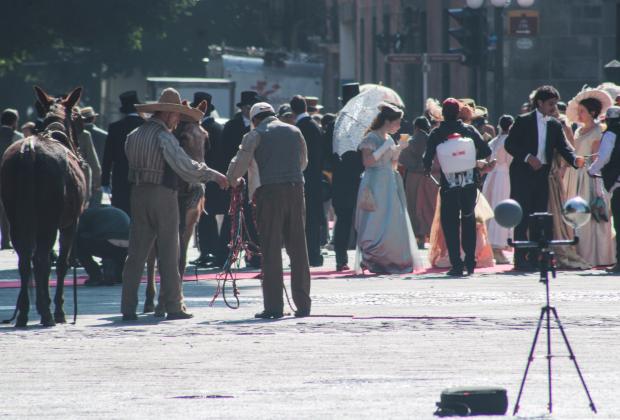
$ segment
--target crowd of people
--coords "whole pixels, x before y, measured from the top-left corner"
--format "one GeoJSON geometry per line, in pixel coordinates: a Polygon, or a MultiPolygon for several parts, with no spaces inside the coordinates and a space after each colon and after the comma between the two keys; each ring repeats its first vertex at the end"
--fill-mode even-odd
{"type": "MultiPolygon", "coordinates": [[[[541,86],[530,95],[519,116],[501,115],[496,128],[488,123],[488,110],[469,99],[428,100],[424,114],[407,122],[404,108],[386,101],[377,104],[376,114],[356,148],[340,155],[333,153],[334,130],[339,114],[322,114],[318,99],[297,95],[276,110],[255,91],[243,91],[237,104],[238,112],[222,126],[215,118],[216,105],[208,92],[196,92],[191,103],[182,101],[178,92],[167,88],[156,103],[142,104],[134,90],[120,94],[122,119],[109,125],[107,132],[95,125],[98,114],[89,106],[74,110],[80,115],[78,150],[88,165],[89,207],[82,215],[78,228],[76,256],[89,274],[87,285],[123,284],[122,308],[123,320],[136,320],[137,290],[149,252],[155,244],[161,279],[163,310],[171,320],[191,317],[184,306],[179,261],[179,208],[176,200],[179,179],[197,187],[196,198],[206,197],[196,231],[201,256],[192,263],[201,267],[223,268],[229,252],[231,187],[247,182],[248,193],[242,205],[251,242],[259,245],[262,254],[246,255],[246,266],[263,269],[264,310],[255,315],[260,318],[283,317],[283,288],[281,250],[284,246],[291,260],[292,295],[299,317],[310,315],[310,267],[321,267],[326,248],[335,250],[337,271],[351,270],[347,250],[357,249],[354,268],[379,273],[412,273],[431,266],[448,268],[448,276],[471,275],[477,267],[514,263],[515,270],[528,271],[537,269],[537,252],[516,251],[512,262],[506,254],[508,238],[528,239],[528,222],[525,216],[512,232],[496,223],[492,209],[504,199],[514,198],[526,214],[550,211],[554,217],[554,232],[557,239],[573,237],[561,220],[561,207],[568,197],[581,196],[592,206],[592,221],[577,231],[580,241],[576,246],[556,249],[558,266],[572,268],[611,266],[608,271],[620,273],[616,230],[620,229],[619,149],[614,141],[620,129],[620,87],[609,83],[580,91],[566,106],[553,86],[541,86]],[[174,131],[181,120],[198,122],[205,137],[204,160],[195,161],[182,149],[174,131]],[[111,207],[102,206],[102,194],[110,194],[111,207]],[[92,259],[94,255],[103,259],[103,269],[92,259]],[[429,246],[428,258],[419,250],[429,246]]],[[[0,153],[17,140],[43,130],[41,119],[19,126],[19,114],[8,108],[1,115],[0,153]]],[[[0,206],[1,249],[10,249],[8,224],[0,206]]],[[[343,85],[342,106],[360,93],[359,83],[343,85]]]]}

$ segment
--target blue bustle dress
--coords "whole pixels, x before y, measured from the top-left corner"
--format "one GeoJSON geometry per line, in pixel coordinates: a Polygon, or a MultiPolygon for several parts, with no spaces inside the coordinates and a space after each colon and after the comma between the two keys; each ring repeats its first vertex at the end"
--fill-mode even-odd
{"type": "MultiPolygon", "coordinates": [[[[357,233],[357,245],[356,272],[363,266],[373,273],[384,273],[395,274],[408,273],[426,268],[429,264],[419,251],[407,210],[406,199],[402,179],[398,172],[393,169],[392,154],[389,150],[382,155],[378,162],[365,168],[359,188],[355,222],[355,226],[357,233]],[[364,210],[360,204],[367,187],[372,194],[375,205],[375,211],[364,210]]],[[[391,137],[386,140],[371,131],[358,146],[358,150],[367,149],[374,152],[386,141],[392,141],[391,137]]]]}

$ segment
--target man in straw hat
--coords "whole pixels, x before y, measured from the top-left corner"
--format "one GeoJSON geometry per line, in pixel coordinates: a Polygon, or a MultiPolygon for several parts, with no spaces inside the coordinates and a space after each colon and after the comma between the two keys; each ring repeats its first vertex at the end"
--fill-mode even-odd
{"type": "Polygon", "coordinates": [[[161,279],[161,293],[165,298],[164,307],[168,314],[167,319],[185,319],[193,317],[184,310],[182,284],[178,268],[179,254],[179,213],[176,190],[178,182],[177,176],[190,183],[204,183],[215,180],[223,190],[229,186],[225,176],[204,164],[194,161],[183,151],[178,141],[171,132],[183,117],[198,123],[204,115],[200,110],[181,103],[180,95],[175,89],[167,88],[162,93],[157,103],[136,106],[138,111],[154,114],[143,125],[128,135],[125,148],[129,165],[129,180],[132,184],[131,199],[132,211],[128,255],[123,272],[123,284],[121,310],[124,320],[137,320],[135,311],[138,302],[137,293],[147,256],[154,243],[157,242],[159,267],[161,279]]]}
{"type": "Polygon", "coordinates": [[[290,258],[292,296],[297,309],[295,317],[304,317],[310,314],[311,301],[310,296],[310,274],[304,227],[304,180],[303,171],[308,164],[306,144],[303,136],[298,128],[278,120],[271,105],[262,101],[252,106],[250,113],[250,118],[255,129],[245,135],[237,154],[230,164],[227,173],[228,181],[235,186],[242,180],[242,176],[249,170],[248,178],[250,195],[255,197],[257,206],[257,222],[261,244],[263,275],[262,285],[264,304],[264,310],[256,314],[256,318],[281,318],[283,314],[283,278],[281,250],[283,243],[290,258]]]}
{"type": "Polygon", "coordinates": [[[91,134],[93,142],[100,163],[103,159],[105,143],[108,133],[96,125],[96,121],[99,114],[95,112],[93,107],[88,106],[88,107],[81,108],[80,113],[82,120],[83,120],[85,129],[89,131],[91,134]]]}

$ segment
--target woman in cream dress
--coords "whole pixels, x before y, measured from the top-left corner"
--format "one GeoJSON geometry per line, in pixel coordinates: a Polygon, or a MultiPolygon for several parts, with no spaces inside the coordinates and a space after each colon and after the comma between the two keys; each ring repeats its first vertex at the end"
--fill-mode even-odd
{"type": "MultiPolygon", "coordinates": [[[[587,89],[580,93],[568,103],[567,116],[570,121],[578,122],[580,126],[575,132],[573,145],[576,150],[576,154],[596,159],[602,133],[601,125],[595,119],[611,105],[611,99],[607,93],[601,90],[587,89]]],[[[610,265],[615,263],[615,243],[612,239],[612,228],[611,221],[599,221],[592,220],[575,232],[579,239],[577,246],[578,253],[585,261],[594,266],[610,265]]],[[[597,197],[601,197],[609,209],[609,200],[605,195],[601,186],[602,180],[597,178],[590,178],[585,167],[580,169],[568,168],[563,181],[567,199],[576,196],[580,196],[589,203],[597,197]]]]}

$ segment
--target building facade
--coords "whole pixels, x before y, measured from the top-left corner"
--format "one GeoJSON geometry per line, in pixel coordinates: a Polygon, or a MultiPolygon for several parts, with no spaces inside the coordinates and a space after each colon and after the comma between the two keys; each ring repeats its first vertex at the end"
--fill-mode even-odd
{"type": "MultiPolygon", "coordinates": [[[[495,7],[487,0],[480,7],[487,20],[484,24],[486,49],[484,64],[472,67],[457,63],[430,62],[426,87],[429,97],[444,98],[448,96],[474,98],[476,102],[489,108],[493,120],[503,113],[516,114],[531,91],[541,84],[553,84],[559,89],[564,99],[568,100],[586,84],[595,86],[604,80],[603,66],[620,54],[618,50],[620,0],[536,0],[527,7],[519,6],[528,2],[507,1],[505,7],[495,7]]],[[[385,59],[390,54],[444,53],[460,45],[447,31],[460,25],[447,13],[448,9],[466,7],[466,0],[324,0],[327,20],[325,42],[326,61],[324,102],[331,108],[337,107],[337,94],[340,84],[352,81],[363,83],[383,83],[400,93],[407,106],[409,114],[416,115],[422,112],[424,103],[423,66],[418,63],[390,63],[385,59]]]]}

